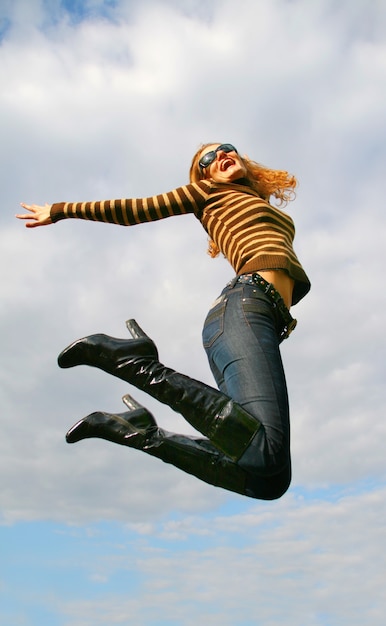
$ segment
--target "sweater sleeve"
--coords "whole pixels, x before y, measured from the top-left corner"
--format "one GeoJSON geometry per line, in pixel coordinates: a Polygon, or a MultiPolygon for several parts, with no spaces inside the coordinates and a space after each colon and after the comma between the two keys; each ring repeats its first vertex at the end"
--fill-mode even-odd
{"type": "Polygon", "coordinates": [[[100,201],[69,203],[54,203],[51,208],[51,218],[54,223],[64,219],[75,218],[115,224],[127,226],[154,221],[168,217],[185,214],[193,213],[200,219],[212,185],[206,179],[195,183],[191,183],[166,193],[146,198],[130,199],[120,199],[100,201]]]}

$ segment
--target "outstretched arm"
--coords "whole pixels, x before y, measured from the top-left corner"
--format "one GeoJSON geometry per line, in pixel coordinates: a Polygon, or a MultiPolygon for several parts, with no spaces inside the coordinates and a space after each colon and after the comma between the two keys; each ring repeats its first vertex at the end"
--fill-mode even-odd
{"type": "Polygon", "coordinates": [[[29,213],[15,215],[19,219],[28,220],[25,225],[29,228],[46,225],[68,218],[76,218],[128,226],[157,220],[172,216],[190,213],[194,213],[198,216],[206,202],[210,188],[208,181],[203,180],[196,183],[192,183],[175,189],[169,192],[148,198],[128,199],[121,199],[102,201],[67,203],[63,202],[45,206],[21,204],[29,213]]]}
{"type": "Polygon", "coordinates": [[[16,214],[16,218],[24,220],[28,220],[25,224],[27,228],[31,228],[41,226],[52,224],[52,220],[50,215],[51,205],[45,203],[45,206],[33,205],[28,205],[24,203],[21,203],[21,206],[29,212],[25,214],[16,214]]]}

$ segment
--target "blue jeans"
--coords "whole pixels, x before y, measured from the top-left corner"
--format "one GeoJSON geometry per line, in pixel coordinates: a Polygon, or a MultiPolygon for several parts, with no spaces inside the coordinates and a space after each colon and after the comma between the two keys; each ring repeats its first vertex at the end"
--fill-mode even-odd
{"type": "Polygon", "coordinates": [[[225,288],[208,313],[203,330],[203,342],[211,369],[220,391],[229,396],[259,421],[262,425],[248,448],[238,462],[247,474],[247,495],[262,499],[272,499],[280,497],[287,490],[291,480],[290,439],[289,411],[286,381],[279,348],[281,331],[283,323],[280,315],[267,296],[254,285],[229,283],[225,288]]]}

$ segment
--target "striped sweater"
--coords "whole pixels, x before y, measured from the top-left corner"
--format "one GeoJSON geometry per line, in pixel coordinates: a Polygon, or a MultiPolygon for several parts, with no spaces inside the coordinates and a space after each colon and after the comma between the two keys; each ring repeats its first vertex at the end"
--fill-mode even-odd
{"type": "Polygon", "coordinates": [[[261,270],[278,269],[285,270],[295,281],[292,304],[296,304],[310,290],[310,283],[293,249],[293,242],[295,231],[292,219],[284,212],[272,206],[255,192],[245,180],[228,183],[219,183],[208,180],[202,180],[178,188],[166,193],[146,198],[113,200],[77,203],[54,203],[51,208],[51,217],[53,222],[68,218],[77,218],[129,226],[161,219],[172,216],[192,213],[198,218],[210,237],[230,263],[237,275],[261,270]]]}

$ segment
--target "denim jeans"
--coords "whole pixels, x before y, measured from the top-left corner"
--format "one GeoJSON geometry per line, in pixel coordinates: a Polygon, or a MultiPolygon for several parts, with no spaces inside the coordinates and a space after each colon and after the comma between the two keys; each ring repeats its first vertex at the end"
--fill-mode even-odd
{"type": "Polygon", "coordinates": [[[281,330],[283,325],[280,315],[268,297],[254,285],[233,283],[227,285],[208,313],[203,330],[203,342],[212,372],[220,390],[240,405],[260,422],[262,426],[238,462],[247,473],[247,495],[257,498],[266,499],[278,498],[287,490],[291,480],[290,439],[289,411],[286,381],[279,347],[281,330]]]}

